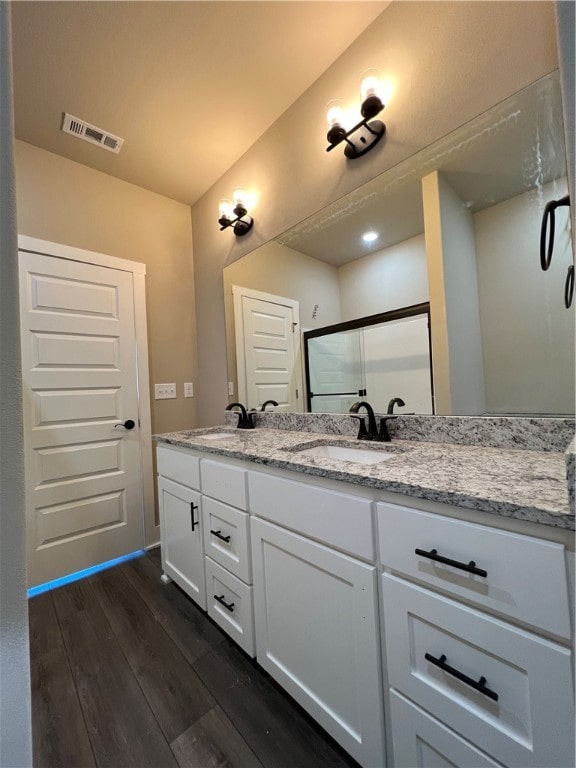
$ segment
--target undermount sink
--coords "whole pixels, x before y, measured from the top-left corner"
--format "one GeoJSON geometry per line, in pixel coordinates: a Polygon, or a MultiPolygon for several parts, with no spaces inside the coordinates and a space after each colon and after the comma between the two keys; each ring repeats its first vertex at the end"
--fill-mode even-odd
{"type": "Polygon", "coordinates": [[[210,440],[215,440],[232,438],[237,437],[237,434],[232,432],[213,432],[215,433],[210,433],[199,435],[197,436],[203,439],[210,440]]]}
{"type": "Polygon", "coordinates": [[[352,446],[330,445],[321,445],[303,449],[297,451],[298,455],[352,462],[368,465],[379,463],[394,457],[396,454],[383,450],[379,450],[352,446]]]}

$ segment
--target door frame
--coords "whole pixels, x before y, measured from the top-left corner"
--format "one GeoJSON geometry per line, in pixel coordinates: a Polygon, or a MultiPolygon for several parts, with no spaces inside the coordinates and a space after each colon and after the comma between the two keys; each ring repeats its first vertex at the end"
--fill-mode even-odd
{"type": "MultiPolygon", "coordinates": [[[[242,304],[242,298],[246,297],[291,308],[296,326],[293,335],[294,367],[294,376],[296,381],[297,395],[297,407],[304,403],[304,394],[302,370],[301,345],[301,333],[299,311],[299,302],[293,299],[243,287],[236,285],[232,285],[234,316],[235,350],[238,400],[243,403],[247,401],[246,383],[245,344],[245,337],[242,304]],[[238,354],[240,349],[243,354],[238,354]]],[[[304,410],[302,405],[299,410],[304,410]]]]}
{"type": "Polygon", "coordinates": [[[134,318],[136,345],[136,361],[139,431],[142,495],[143,506],[142,519],[145,547],[148,548],[160,543],[160,528],[155,519],[154,482],[149,376],[145,286],[146,265],[143,263],[55,243],[23,235],[18,235],[18,250],[88,264],[104,267],[131,273],[133,277],[134,297],[134,318]]]}

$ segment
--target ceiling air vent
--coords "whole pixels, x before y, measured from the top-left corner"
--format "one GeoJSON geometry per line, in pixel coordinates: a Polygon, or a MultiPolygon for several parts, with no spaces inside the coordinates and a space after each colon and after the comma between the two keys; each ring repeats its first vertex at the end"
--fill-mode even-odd
{"type": "Polygon", "coordinates": [[[97,127],[75,117],[65,112],[63,116],[62,131],[99,146],[107,150],[118,154],[123,144],[124,140],[97,127]]]}

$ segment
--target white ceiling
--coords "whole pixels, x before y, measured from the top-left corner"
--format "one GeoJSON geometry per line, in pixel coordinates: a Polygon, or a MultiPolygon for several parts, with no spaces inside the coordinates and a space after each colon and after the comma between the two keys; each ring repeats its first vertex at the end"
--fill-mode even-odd
{"type": "Polygon", "coordinates": [[[16,138],[189,205],[193,204],[331,64],[390,3],[376,0],[257,1],[253,2],[208,0],[196,2],[141,1],[107,2],[85,0],[28,2],[16,0],[12,6],[16,138]],[[60,131],[64,111],[126,140],[119,156],[60,131]]]}

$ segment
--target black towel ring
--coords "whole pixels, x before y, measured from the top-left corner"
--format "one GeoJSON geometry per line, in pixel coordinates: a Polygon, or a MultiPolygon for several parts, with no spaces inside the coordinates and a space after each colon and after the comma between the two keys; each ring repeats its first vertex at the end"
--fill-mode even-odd
{"type": "Polygon", "coordinates": [[[564,302],[567,309],[571,306],[573,300],[574,292],[574,265],[570,265],[568,268],[565,285],[564,302]]]}
{"type": "Polygon", "coordinates": [[[555,230],[555,210],[557,207],[570,205],[570,198],[568,195],[558,200],[551,200],[545,207],[541,226],[540,249],[540,264],[543,271],[547,271],[551,263],[554,244],[555,230]]]}

